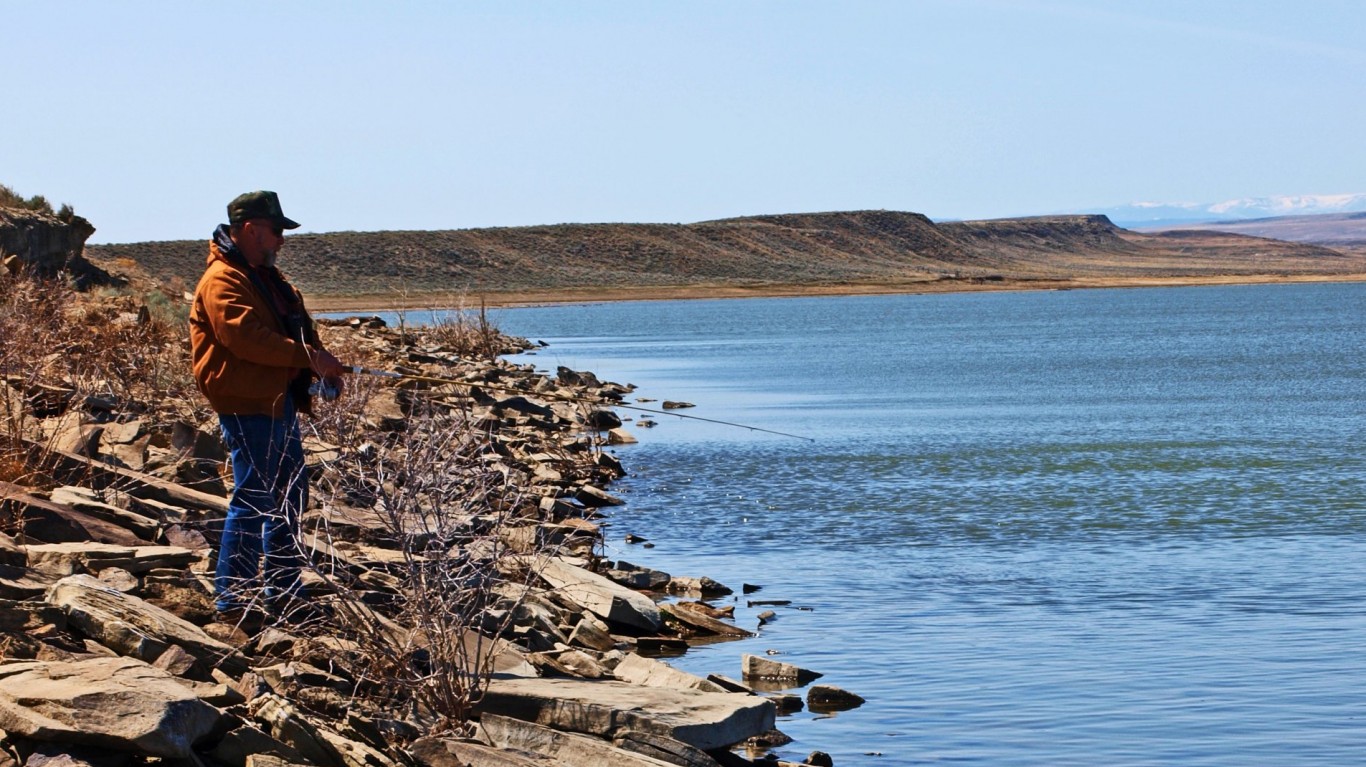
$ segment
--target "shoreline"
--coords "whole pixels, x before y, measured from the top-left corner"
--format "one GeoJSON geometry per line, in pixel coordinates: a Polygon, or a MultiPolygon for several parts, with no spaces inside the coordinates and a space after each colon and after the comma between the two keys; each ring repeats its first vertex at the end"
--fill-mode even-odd
{"type": "Polygon", "coordinates": [[[310,295],[308,302],[313,313],[352,313],[461,308],[508,308],[585,303],[722,299],[935,294],[984,292],[1243,285],[1366,282],[1366,273],[1283,275],[1255,275],[1090,277],[986,280],[980,278],[926,281],[816,284],[709,285],[622,287],[577,287],[528,291],[500,291],[477,294],[474,301],[470,292],[436,291],[416,295],[404,294],[310,295]]]}

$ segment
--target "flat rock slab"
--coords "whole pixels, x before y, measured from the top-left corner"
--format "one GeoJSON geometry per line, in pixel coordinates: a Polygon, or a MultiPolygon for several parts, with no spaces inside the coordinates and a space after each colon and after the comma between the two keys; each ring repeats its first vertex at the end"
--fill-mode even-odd
{"type": "Polygon", "coordinates": [[[0,665],[0,728],[10,734],[41,741],[81,744],[164,757],[189,757],[193,744],[214,730],[223,714],[197,698],[195,694],[165,672],[131,658],[97,658],[66,662],[32,661],[0,665]]]}
{"type": "Polygon", "coordinates": [[[68,625],[116,652],[152,663],[171,645],[178,645],[191,655],[209,665],[217,665],[230,675],[239,675],[247,669],[246,659],[232,647],[212,638],[198,627],[152,604],[110,588],[90,575],[73,575],[59,580],[48,592],[46,602],[66,609],[68,625]]]}
{"type": "MultiPolygon", "coordinates": [[[[554,758],[559,764],[576,765],[592,765],[596,767],[676,767],[675,763],[620,749],[610,742],[587,735],[565,732],[545,726],[508,717],[487,714],[481,717],[481,729],[493,745],[502,748],[535,753],[554,758]]],[[[716,762],[702,754],[704,767],[716,767],[716,762]]]]}
{"type": "Polygon", "coordinates": [[[421,767],[469,767],[474,764],[480,767],[564,767],[564,763],[554,758],[534,753],[501,749],[493,746],[450,738],[427,737],[417,741],[407,750],[421,767]]]}
{"type": "Polygon", "coordinates": [[[199,553],[186,549],[170,546],[124,546],[91,542],[62,543],[31,545],[26,547],[28,566],[37,571],[58,576],[63,576],[85,571],[96,573],[108,567],[117,567],[134,574],[142,574],[154,569],[167,568],[184,569],[201,558],[199,553]]]}
{"type": "Polygon", "coordinates": [[[751,637],[753,633],[697,611],[665,603],[659,606],[661,610],[677,621],[696,630],[715,635],[737,637],[751,637]]]}
{"type": "Polygon", "coordinates": [[[729,746],[775,727],[775,707],[771,702],[754,696],[639,686],[621,682],[560,679],[497,679],[492,682],[479,708],[480,712],[508,716],[561,730],[611,738],[627,730],[665,736],[705,751],[729,746]]]}
{"type": "Polygon", "coordinates": [[[540,577],[556,589],[557,593],[605,620],[649,631],[658,631],[662,624],[659,609],[649,597],[621,586],[600,575],[557,558],[545,558],[536,561],[540,577]]]}
{"type": "Polygon", "coordinates": [[[731,691],[714,682],[674,668],[663,661],[645,657],[630,652],[613,670],[613,674],[617,679],[636,685],[677,689],[689,689],[705,692],[727,693],[731,691]]]}

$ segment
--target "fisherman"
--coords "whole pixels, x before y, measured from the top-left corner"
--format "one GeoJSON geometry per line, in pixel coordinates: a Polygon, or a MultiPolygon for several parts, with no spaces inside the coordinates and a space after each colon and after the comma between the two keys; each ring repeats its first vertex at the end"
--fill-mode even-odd
{"type": "Polygon", "coordinates": [[[240,195],[227,205],[229,223],[217,227],[210,241],[207,268],[196,289],[189,322],[193,371],[198,386],[218,415],[221,431],[230,452],[234,483],[220,544],[215,574],[216,606],[223,621],[240,622],[250,614],[286,617],[303,603],[297,599],[303,558],[299,537],[300,515],[307,505],[308,483],[296,413],[310,411],[310,387],[316,377],[334,394],[341,392],[344,365],[321,345],[300,294],[276,269],[277,254],[284,243],[284,231],[301,226],[283,214],[276,192],[256,191],[240,195]]]}

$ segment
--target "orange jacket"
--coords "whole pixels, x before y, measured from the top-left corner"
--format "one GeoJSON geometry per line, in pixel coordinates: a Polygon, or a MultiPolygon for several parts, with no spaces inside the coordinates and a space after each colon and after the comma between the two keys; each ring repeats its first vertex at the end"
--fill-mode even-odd
{"type": "MultiPolygon", "coordinates": [[[[217,243],[211,241],[206,270],[197,286],[189,320],[193,372],[198,386],[217,413],[238,415],[266,414],[281,418],[285,411],[285,397],[291,381],[302,371],[310,368],[306,346],[298,339],[288,337],[280,318],[254,284],[244,265],[228,259],[217,243]]],[[[302,311],[302,296],[290,285],[290,290],[302,311]]],[[[311,321],[305,313],[305,324],[311,328],[311,321]]]]}

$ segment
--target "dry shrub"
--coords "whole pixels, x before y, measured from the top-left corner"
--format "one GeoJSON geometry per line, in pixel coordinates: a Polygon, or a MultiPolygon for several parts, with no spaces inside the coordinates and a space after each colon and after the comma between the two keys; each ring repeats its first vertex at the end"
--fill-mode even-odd
{"type": "Polygon", "coordinates": [[[27,440],[45,440],[49,449],[57,432],[97,417],[89,407],[92,400],[101,401],[105,413],[177,415],[200,418],[206,409],[195,391],[188,364],[186,327],[172,301],[159,292],[142,297],[106,291],[96,295],[78,293],[62,279],[22,275],[0,278],[0,462],[7,480],[23,482],[33,477],[27,440]]]}
{"type": "MultiPolygon", "coordinates": [[[[379,390],[377,379],[357,379],[343,404],[323,407],[309,427],[321,440],[339,447],[336,461],[325,470],[316,487],[324,505],[373,510],[393,557],[382,569],[389,588],[375,591],[375,582],[337,558],[315,557],[314,569],[333,605],[335,628],[354,642],[356,671],[364,681],[359,693],[378,707],[395,713],[416,711],[434,731],[461,731],[486,687],[506,628],[531,576],[502,541],[506,527],[535,504],[521,498],[506,469],[499,469],[489,437],[472,423],[467,412],[418,397],[404,397],[410,410],[405,429],[378,438],[356,415],[379,390]]],[[[324,513],[303,534],[316,551],[333,550],[336,540],[324,513]]]]}

